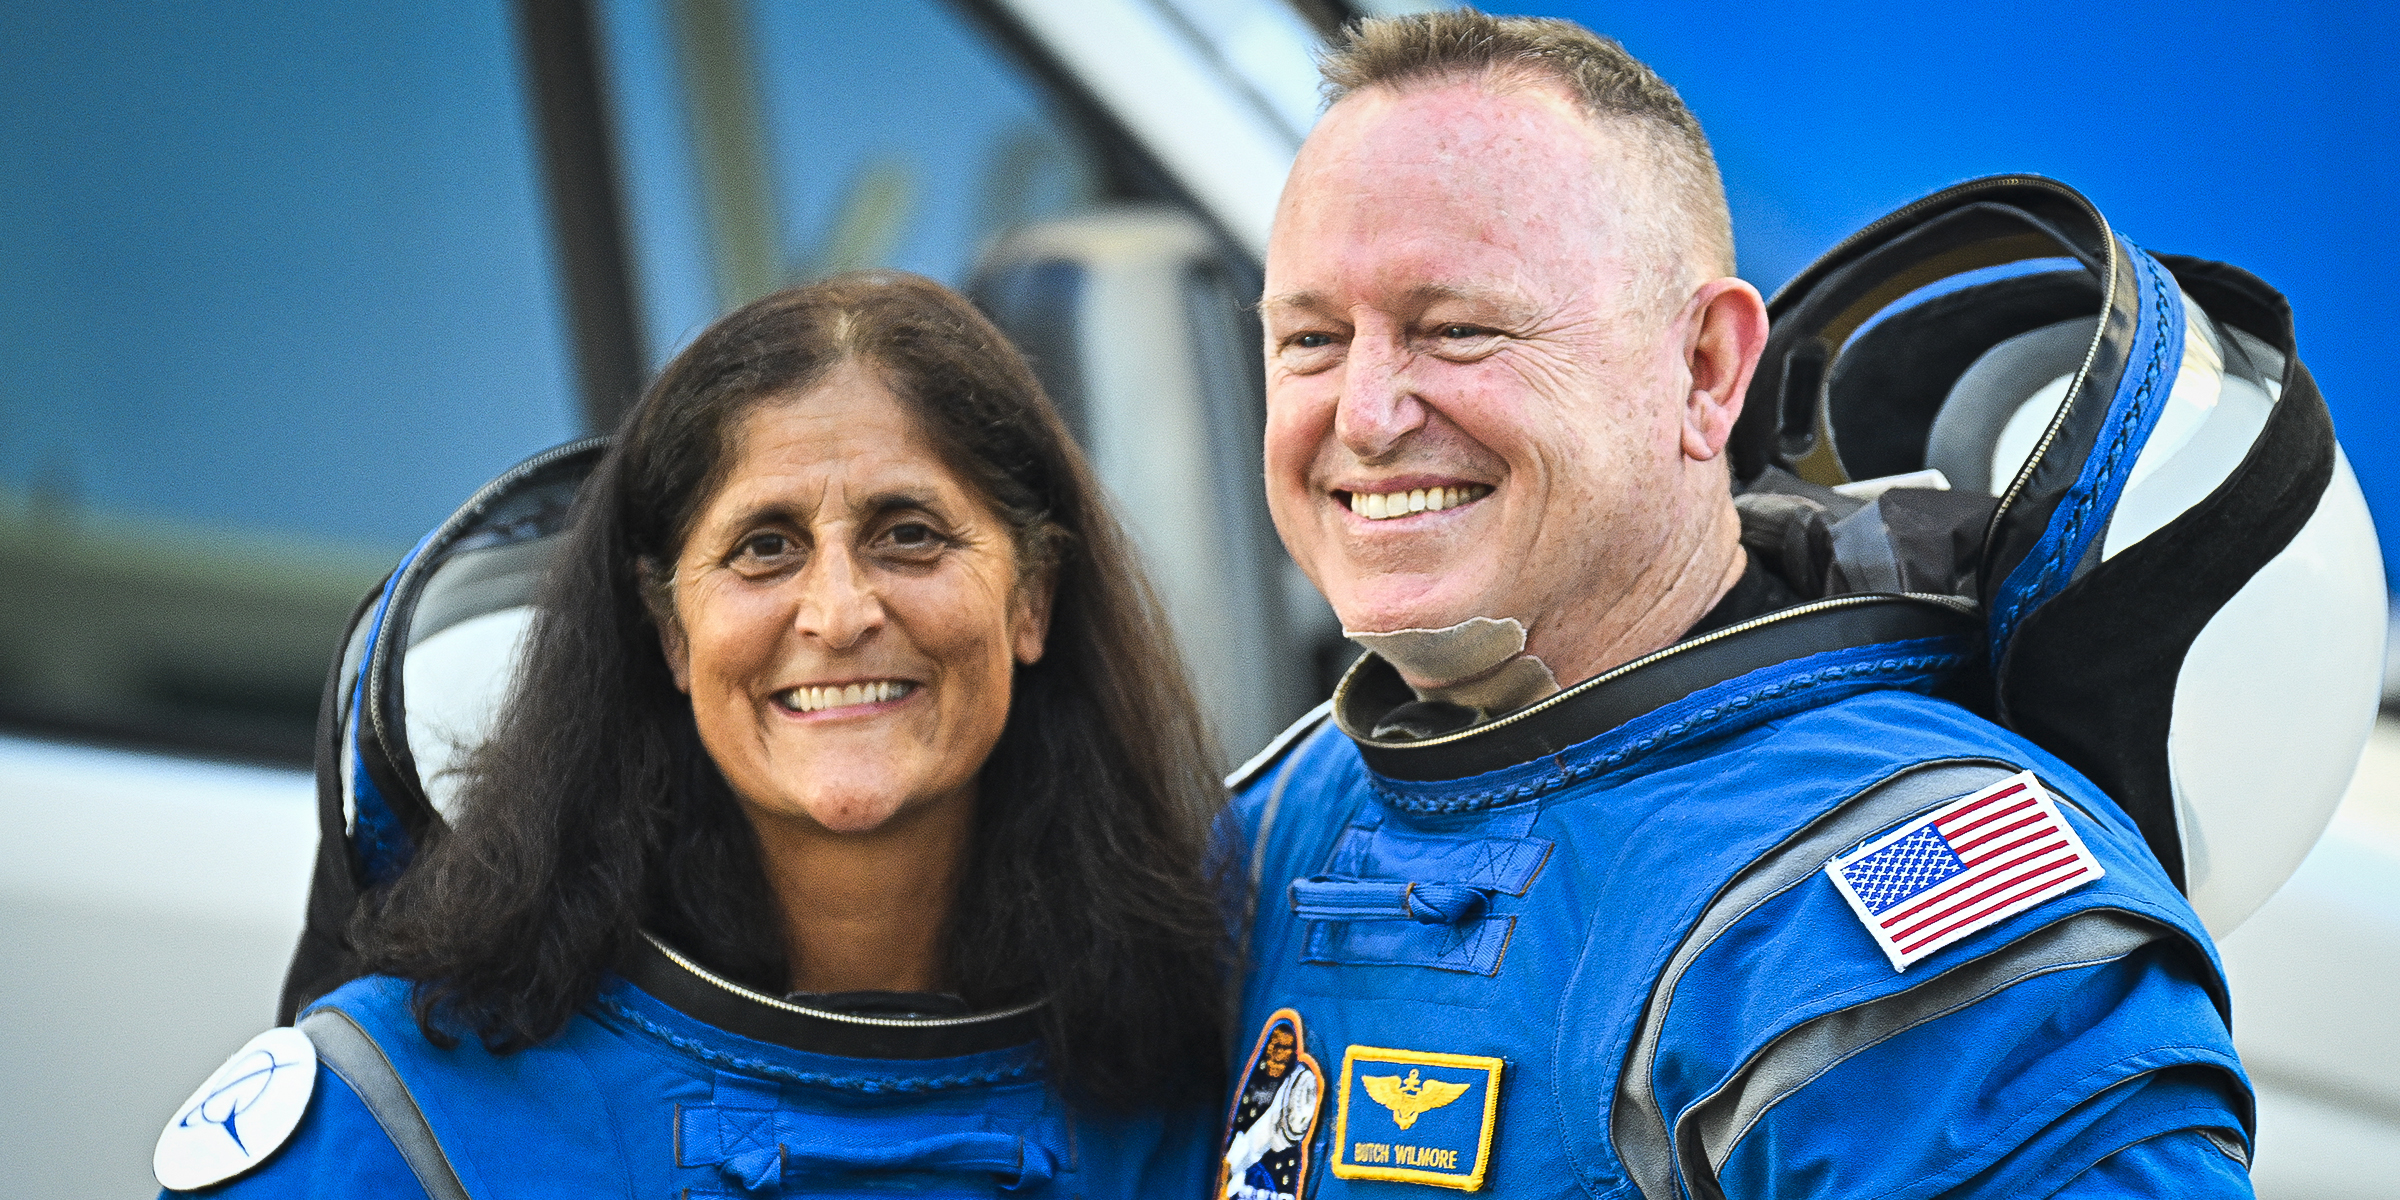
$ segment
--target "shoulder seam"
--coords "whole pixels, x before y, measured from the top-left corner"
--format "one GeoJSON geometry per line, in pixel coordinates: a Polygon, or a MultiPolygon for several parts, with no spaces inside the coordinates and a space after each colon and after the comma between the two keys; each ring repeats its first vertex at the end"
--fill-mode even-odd
{"type": "MultiPolygon", "coordinates": [[[[2060,971],[2094,967],[2121,959],[2172,931],[2145,914],[2110,907],[2075,911],[2013,943],[1903,989],[1800,1023],[1747,1059],[1676,1117],[1679,1156],[1704,1163],[1712,1180],[1731,1158],[1734,1149],[1772,1108],[1851,1057],[1898,1034],[1968,1008],[2028,980],[2060,971]]],[[[1699,1164],[1686,1162],[1687,1176],[1699,1164]]]]}
{"type": "Polygon", "coordinates": [[[351,1088],[405,1160],[431,1200],[471,1200],[413,1095],[381,1047],[356,1019],[338,1008],[319,1007],[303,1017],[299,1024],[317,1050],[321,1062],[351,1088]]]}
{"type": "Polygon", "coordinates": [[[1328,699],[1310,710],[1274,737],[1268,744],[1249,760],[1225,777],[1224,784],[1228,791],[1238,791],[1254,783],[1301,742],[1306,736],[1330,717],[1333,701],[1328,699]]]}
{"type": "Polygon", "coordinates": [[[1907,763],[1836,803],[1735,873],[1694,919],[1664,965],[1627,1050],[1627,1066],[1618,1083],[1609,1134],[1614,1149],[1641,1194],[1654,1197],[1673,1194],[1675,1132],[1645,1081],[1674,986],[1690,963],[1725,930],[1766,899],[1816,874],[1825,857],[1898,821],[2013,772],[1996,760],[1977,755],[1907,763]]]}

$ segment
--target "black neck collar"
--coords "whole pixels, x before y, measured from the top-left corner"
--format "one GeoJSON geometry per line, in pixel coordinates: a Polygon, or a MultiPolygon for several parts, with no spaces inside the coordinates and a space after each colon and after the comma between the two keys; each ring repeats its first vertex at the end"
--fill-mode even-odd
{"type": "Polygon", "coordinates": [[[1974,633],[1978,623],[1974,613],[1948,597],[1861,593],[1816,601],[1693,637],[1599,675],[1524,708],[1461,731],[1415,741],[1377,741],[1369,733],[1383,715],[1414,697],[1395,669],[1371,652],[1354,664],[1335,691],[1332,711],[1340,727],[1357,745],[1367,767],[1390,779],[1417,781],[1458,779],[1515,765],[1568,748],[1689,695],[1759,669],[1815,654],[1889,642],[1974,633]]]}
{"type": "Polygon", "coordinates": [[[917,1060],[954,1057],[1022,1046],[1040,1039],[1040,1001],[1001,1010],[953,1017],[904,1017],[856,1014],[807,1007],[726,981],[646,933],[639,936],[616,969],[628,982],[686,1016],[731,1033],[796,1050],[849,1057],[917,1060]]]}

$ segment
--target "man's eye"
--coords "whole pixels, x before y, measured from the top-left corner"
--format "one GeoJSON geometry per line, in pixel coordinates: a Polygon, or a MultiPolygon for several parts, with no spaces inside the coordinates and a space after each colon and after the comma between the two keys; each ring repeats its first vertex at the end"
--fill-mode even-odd
{"type": "Polygon", "coordinates": [[[1321,348],[1331,344],[1332,340],[1331,335],[1320,333],[1305,333],[1294,339],[1294,346],[1308,349],[1321,348]]]}
{"type": "Polygon", "coordinates": [[[1486,336],[1488,332],[1480,327],[1458,324],[1451,324],[1440,327],[1440,336],[1444,338],[1457,339],[1472,338],[1486,336]]]}

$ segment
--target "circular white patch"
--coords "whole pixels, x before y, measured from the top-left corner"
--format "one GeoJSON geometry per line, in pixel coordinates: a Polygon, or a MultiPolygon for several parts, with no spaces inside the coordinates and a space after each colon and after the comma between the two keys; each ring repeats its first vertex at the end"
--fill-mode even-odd
{"type": "Polygon", "coordinates": [[[265,1161],[284,1143],[301,1119],[313,1091],[317,1057],[308,1036],[293,1027],[268,1030],[250,1041],[202,1084],[169,1121],[154,1150],[153,1167],[156,1180],[168,1190],[193,1190],[225,1181],[265,1161]]]}

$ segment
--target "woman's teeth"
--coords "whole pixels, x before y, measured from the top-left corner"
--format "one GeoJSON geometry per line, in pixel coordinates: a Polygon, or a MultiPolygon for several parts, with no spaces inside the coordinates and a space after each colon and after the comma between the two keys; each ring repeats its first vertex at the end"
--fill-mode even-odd
{"type": "Polygon", "coordinates": [[[1466,485],[1455,487],[1441,487],[1379,493],[1349,492],[1349,508],[1355,513],[1369,520],[1390,519],[1427,511],[1440,511],[1478,500],[1493,489],[1484,485],[1466,485]]]}
{"type": "Polygon", "coordinates": [[[802,713],[808,713],[833,708],[897,700],[912,692],[917,685],[903,681],[878,681],[834,686],[807,686],[791,689],[776,697],[785,708],[802,713]]]}

